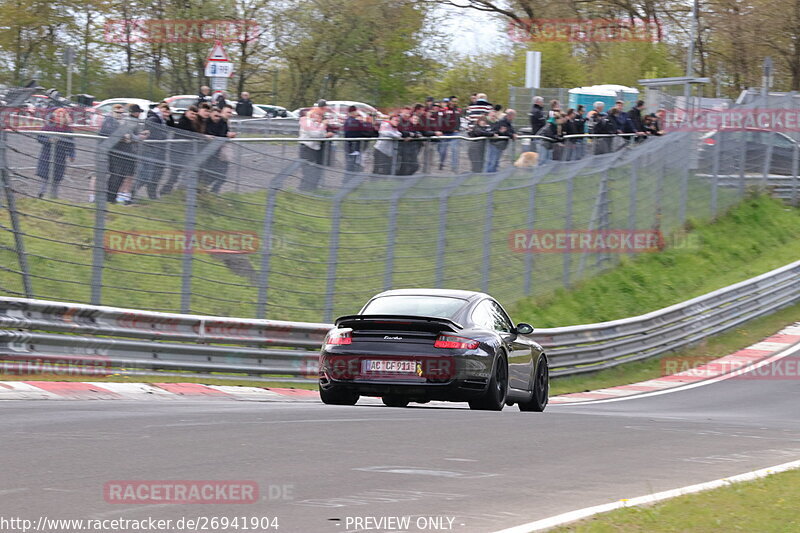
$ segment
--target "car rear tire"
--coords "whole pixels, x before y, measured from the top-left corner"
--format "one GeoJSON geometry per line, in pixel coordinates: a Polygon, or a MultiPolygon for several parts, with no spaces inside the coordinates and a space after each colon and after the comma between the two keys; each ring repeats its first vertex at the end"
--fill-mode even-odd
{"type": "Polygon", "coordinates": [[[319,391],[320,397],[323,403],[330,405],[355,405],[359,399],[359,394],[351,391],[339,389],[335,387],[330,387],[325,389],[320,386],[319,391]]]}
{"type": "Polygon", "coordinates": [[[479,398],[469,402],[470,409],[479,410],[502,411],[506,404],[508,388],[508,371],[505,359],[501,357],[497,360],[492,377],[484,394],[479,398]]]}
{"type": "Polygon", "coordinates": [[[520,411],[537,412],[543,412],[548,404],[549,398],[549,370],[546,358],[542,355],[538,361],[536,374],[534,378],[534,388],[531,400],[527,402],[520,402],[519,407],[520,411]]]}
{"type": "Polygon", "coordinates": [[[409,400],[398,396],[383,396],[382,400],[385,405],[389,407],[405,407],[409,404],[409,400]]]}

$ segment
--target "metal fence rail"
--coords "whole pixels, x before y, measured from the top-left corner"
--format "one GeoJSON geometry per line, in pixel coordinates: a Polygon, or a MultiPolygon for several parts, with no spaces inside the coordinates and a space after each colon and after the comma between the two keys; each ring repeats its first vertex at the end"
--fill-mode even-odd
{"type": "MultiPolygon", "coordinates": [[[[174,314],[26,299],[0,298],[0,369],[13,372],[16,368],[29,369],[31,363],[69,367],[89,366],[133,370],[159,371],[164,375],[178,371],[205,374],[213,372],[245,374],[268,380],[270,375],[309,377],[317,372],[318,350],[331,324],[274,321],[174,314]]],[[[645,315],[602,323],[536,330],[532,336],[546,348],[554,377],[590,372],[658,355],[675,350],[800,301],[800,260],[762,275],[645,315]]]]}
{"type": "MultiPolygon", "coordinates": [[[[135,206],[112,205],[106,191],[112,164],[125,133],[110,137],[2,131],[0,143],[3,194],[0,198],[0,294],[177,312],[322,322],[357,310],[367,297],[383,289],[416,286],[484,290],[507,302],[569,286],[615,265],[622,254],[586,253],[535,254],[516,249],[509,243],[512,232],[531,230],[659,230],[666,236],[680,230],[687,219],[710,219],[746,195],[746,187],[727,186],[707,175],[716,151],[700,150],[694,133],[671,134],[605,154],[525,168],[512,167],[513,154],[531,149],[523,140],[508,143],[498,173],[470,172],[470,148],[481,140],[450,139],[442,143],[423,142],[417,158],[419,169],[407,175],[372,174],[372,150],[364,150],[360,173],[344,167],[342,139],[331,141],[330,164],[313,164],[299,157],[296,139],[245,138],[232,142],[187,136],[176,139],[137,141],[130,155],[133,182],[157,174],[157,197],[148,198],[146,185],[138,189],[135,206]],[[50,192],[58,147],[45,159],[42,146],[68,138],[74,143],[75,161],[66,161],[56,198],[50,192]],[[222,237],[218,246],[171,248],[179,240],[199,236],[222,237]],[[42,179],[43,162],[51,177],[42,179]]],[[[763,156],[752,155],[752,166],[764,167],[763,156]]]]}

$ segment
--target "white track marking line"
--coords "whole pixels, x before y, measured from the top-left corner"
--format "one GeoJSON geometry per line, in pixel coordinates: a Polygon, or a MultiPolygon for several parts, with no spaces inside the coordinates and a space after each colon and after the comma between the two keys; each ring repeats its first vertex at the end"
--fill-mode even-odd
{"type": "Polygon", "coordinates": [[[494,533],[526,533],[548,529],[593,516],[622,508],[654,503],[676,497],[726,486],[730,484],[758,479],[777,473],[800,468],[800,459],[779,465],[707,482],[623,500],[577,510],[498,531],[494,533]]]}
{"type": "Polygon", "coordinates": [[[750,372],[757,369],[789,356],[800,351],[800,342],[768,358],[727,374],[688,384],[666,389],[623,397],[606,399],[590,400],[575,402],[553,404],[553,406],[566,405],[572,406],[587,405],[593,405],[603,403],[634,400],[683,391],[731,379],[750,372]]]}

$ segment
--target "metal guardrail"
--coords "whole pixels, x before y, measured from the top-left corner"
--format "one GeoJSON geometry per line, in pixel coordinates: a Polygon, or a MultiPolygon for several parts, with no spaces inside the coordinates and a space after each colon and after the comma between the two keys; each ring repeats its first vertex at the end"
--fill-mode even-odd
{"type": "MultiPolygon", "coordinates": [[[[109,367],[153,371],[166,375],[174,372],[243,374],[260,379],[270,376],[313,376],[317,370],[318,349],[330,324],[230,318],[153,312],[19,298],[0,298],[0,367],[36,361],[57,365],[96,365],[99,360],[109,367]]],[[[645,315],[602,323],[536,330],[532,336],[546,348],[554,377],[595,371],[669,352],[800,301],[800,260],[762,275],[645,315]]]]}

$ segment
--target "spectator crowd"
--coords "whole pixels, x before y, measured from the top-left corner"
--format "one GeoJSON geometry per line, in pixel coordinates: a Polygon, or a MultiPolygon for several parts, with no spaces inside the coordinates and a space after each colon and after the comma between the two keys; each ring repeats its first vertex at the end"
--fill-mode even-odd
{"type": "MultiPolygon", "coordinates": [[[[463,108],[457,96],[449,96],[438,101],[429,96],[424,103],[404,107],[382,120],[351,105],[344,120],[330,110],[325,100],[320,100],[299,119],[299,156],[303,162],[300,189],[313,190],[318,187],[324,166],[331,164],[334,151],[343,145],[346,171],[393,175],[412,175],[419,171],[423,143],[414,141],[427,140],[440,170],[449,164],[457,170],[463,141],[472,173],[497,173],[504,152],[519,135],[514,123],[517,114],[515,110],[492,104],[485,93],[474,93],[463,108]],[[365,155],[372,148],[372,168],[366,168],[365,155]],[[342,137],[341,143],[324,142],[333,137],[342,137]]],[[[169,105],[163,101],[148,111],[144,122],[139,118],[145,111],[136,104],[115,104],[103,121],[99,134],[110,140],[106,202],[129,205],[142,188],[151,200],[173,191],[183,171],[197,158],[198,142],[158,143],[169,138],[192,140],[236,137],[228,125],[235,108],[228,103],[224,92],[212,96],[209,88],[203,86],[194,105],[190,105],[177,122],[173,119],[169,105]],[[168,159],[171,163],[166,181],[161,185],[168,159]]],[[[622,134],[625,144],[640,142],[648,137],[662,135],[663,112],[645,115],[643,100],[626,112],[622,100],[606,113],[604,102],[597,102],[588,113],[582,105],[563,111],[558,100],[552,100],[546,109],[542,97],[534,97],[529,114],[530,134],[537,136],[528,150],[538,152],[539,165],[555,160],[578,160],[590,153],[601,154],[613,151],[622,134]]],[[[63,178],[67,159],[75,160],[75,144],[69,137],[40,135],[38,139],[42,146],[36,173],[42,180],[39,197],[44,195],[49,184],[54,197],[63,178]]],[[[197,171],[200,186],[217,193],[226,181],[231,148],[227,143],[217,143],[207,151],[197,171]]],[[[53,113],[42,130],[70,133],[69,113],[64,108],[53,113]]],[[[253,105],[248,93],[243,93],[236,105],[237,115],[251,116],[253,105]]]]}

